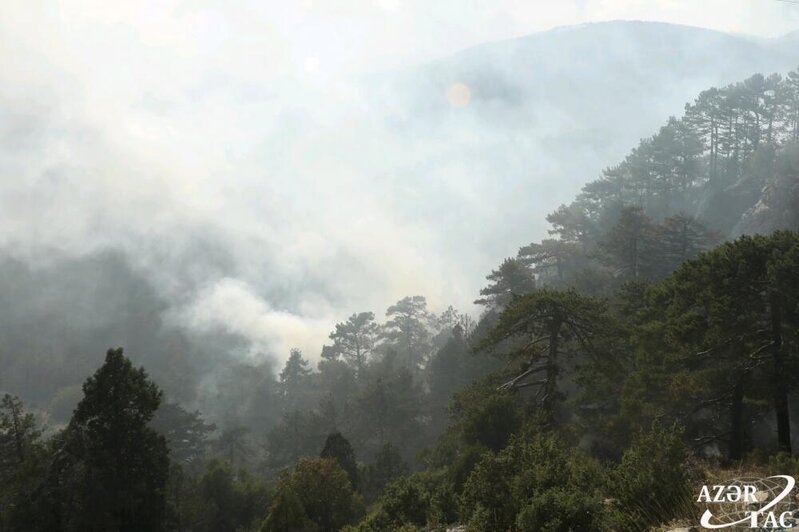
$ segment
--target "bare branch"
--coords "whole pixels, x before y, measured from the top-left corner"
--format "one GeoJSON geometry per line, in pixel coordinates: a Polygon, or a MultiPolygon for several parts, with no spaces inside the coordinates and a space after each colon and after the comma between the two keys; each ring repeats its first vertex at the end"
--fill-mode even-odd
{"type": "Polygon", "coordinates": [[[530,368],[526,370],[519,375],[515,377],[509,381],[501,385],[496,389],[500,390],[506,390],[514,388],[519,386],[517,383],[521,380],[530,375],[547,369],[547,366],[541,366],[536,368],[530,368]]]}

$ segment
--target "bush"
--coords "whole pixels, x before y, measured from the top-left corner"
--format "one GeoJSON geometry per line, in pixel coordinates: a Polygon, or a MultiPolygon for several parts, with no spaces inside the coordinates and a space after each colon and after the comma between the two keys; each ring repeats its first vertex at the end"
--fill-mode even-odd
{"type": "Polygon", "coordinates": [[[453,487],[449,484],[442,484],[435,489],[430,500],[429,521],[436,525],[447,525],[458,521],[458,500],[457,495],[453,487]]]}
{"type": "Polygon", "coordinates": [[[488,451],[487,448],[481,445],[471,445],[462,449],[457,453],[448,469],[450,478],[456,490],[462,490],[463,486],[477,464],[488,451]]]}
{"type": "Polygon", "coordinates": [[[292,490],[283,490],[279,491],[266,519],[262,525],[261,532],[279,532],[284,531],[311,532],[317,530],[316,526],[307,516],[299,498],[292,490]]]}
{"type": "Polygon", "coordinates": [[[479,508],[491,509],[491,518],[487,530],[503,530],[509,527],[514,520],[516,512],[516,505],[512,499],[510,483],[515,473],[516,465],[512,463],[512,458],[505,453],[499,455],[487,454],[476,466],[466,481],[460,501],[461,515],[462,520],[471,523],[477,520],[482,524],[486,518],[482,516],[479,519],[473,515],[479,508]]]}
{"type": "Polygon", "coordinates": [[[488,530],[492,530],[493,520],[489,511],[483,506],[479,504],[471,514],[466,527],[467,532],[484,532],[488,530]]]}
{"type": "Polygon", "coordinates": [[[675,426],[668,430],[655,423],[650,430],[636,435],[630,448],[624,453],[621,463],[609,472],[609,489],[616,502],[610,521],[613,529],[637,531],[680,517],[692,517],[695,511],[689,479],[684,467],[687,457],[687,451],[682,441],[682,431],[675,426]]]}
{"type": "Polygon", "coordinates": [[[263,518],[267,503],[266,488],[244,471],[235,472],[228,464],[213,459],[207,466],[206,471],[199,481],[199,493],[204,515],[202,521],[206,524],[204,530],[212,530],[216,532],[230,532],[259,523],[263,518]]]}
{"type": "Polygon", "coordinates": [[[387,514],[381,509],[367,515],[365,518],[356,525],[347,526],[342,529],[342,532],[388,532],[393,530],[391,521],[387,514]]]}
{"type": "Polygon", "coordinates": [[[487,398],[465,418],[463,425],[463,435],[465,443],[474,444],[481,444],[495,452],[501,450],[507,443],[511,437],[521,427],[521,421],[514,398],[506,394],[496,394],[487,398]]]}
{"type": "Polygon", "coordinates": [[[402,459],[398,449],[390,443],[385,443],[378,452],[375,458],[375,463],[368,466],[363,470],[363,493],[369,502],[376,500],[381,494],[387,484],[393,480],[408,473],[408,467],[402,459]]]}
{"type": "Polygon", "coordinates": [[[430,504],[429,495],[415,477],[402,477],[389,484],[385,490],[381,501],[383,510],[394,524],[409,524],[424,525],[427,521],[427,514],[430,504]]]}
{"type": "Polygon", "coordinates": [[[600,496],[586,496],[583,492],[566,488],[552,488],[534,496],[530,501],[518,514],[516,520],[516,529],[520,532],[548,532],[600,530],[602,526],[602,502],[600,496]]]}
{"type": "Polygon", "coordinates": [[[601,529],[604,509],[600,503],[601,467],[577,449],[570,449],[555,435],[538,435],[529,442],[517,437],[500,453],[486,455],[477,465],[465,484],[460,503],[462,520],[469,524],[470,529],[505,530],[518,526],[522,530],[573,530],[588,531],[601,529]]]}
{"type": "Polygon", "coordinates": [[[795,477],[799,477],[799,457],[793,457],[787,453],[781,452],[770,457],[768,463],[768,471],[769,475],[790,475],[795,477]]]}
{"type": "Polygon", "coordinates": [[[338,530],[357,519],[363,512],[363,503],[353,492],[347,473],[340,467],[334,459],[317,459],[301,458],[292,473],[284,473],[279,480],[277,488],[277,499],[264,523],[264,530],[305,530],[307,525],[305,518],[323,532],[338,530]],[[292,527],[284,524],[282,529],[277,524],[291,521],[292,527]],[[302,507],[302,516],[298,510],[302,507]]]}

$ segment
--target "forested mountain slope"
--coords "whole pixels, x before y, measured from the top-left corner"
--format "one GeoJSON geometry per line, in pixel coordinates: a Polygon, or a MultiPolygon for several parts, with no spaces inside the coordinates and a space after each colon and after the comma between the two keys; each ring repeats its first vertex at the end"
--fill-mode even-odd
{"type": "MultiPolygon", "coordinates": [[[[425,242],[435,246],[430,250],[454,272],[441,283],[452,286],[468,278],[470,285],[457,284],[463,311],[484,274],[498,258],[514,251],[520,244],[546,235],[545,213],[561,202],[567,202],[604,167],[619,161],[640,138],[650,134],[670,115],[680,116],[684,103],[709,86],[723,86],[755,72],[786,72],[796,64],[796,34],[773,40],[760,40],[695,28],[648,22],[614,22],[564,28],[516,39],[479,46],[422,66],[372,76],[362,81],[371,118],[391,132],[384,140],[400,149],[386,149],[384,172],[373,180],[384,182],[398,224],[424,228],[425,242]],[[467,106],[454,107],[445,94],[456,82],[471,87],[467,106]]],[[[5,336],[0,363],[0,387],[26,396],[44,408],[61,391],[59,402],[73,402],[78,382],[67,372],[51,372],[46,366],[69,360],[77,376],[88,372],[107,345],[132,343],[165,334],[180,339],[156,350],[167,368],[185,342],[193,344],[191,365],[170,393],[184,401],[195,400],[214,386],[217,364],[239,364],[253,348],[253,338],[226,329],[220,336],[171,319],[217,280],[242,280],[275,309],[303,316],[292,290],[297,280],[268,272],[275,286],[260,286],[257,279],[240,277],[257,265],[237,262],[242,253],[219,232],[199,223],[203,237],[187,241],[185,228],[171,236],[176,242],[164,245],[157,237],[130,257],[131,249],[110,249],[87,256],[64,251],[36,252],[42,229],[0,251],[7,259],[0,262],[0,290],[10,302],[0,314],[0,328],[18,332],[5,336]],[[38,322],[36,341],[23,341],[20,337],[38,322]],[[196,354],[199,345],[213,345],[214,356],[196,354]],[[100,321],[91,306],[106,301],[100,321]],[[89,290],[83,288],[99,270],[99,282],[89,290]],[[70,332],[70,343],[57,341],[61,330],[70,332]],[[39,382],[33,389],[21,383],[39,382]]],[[[778,183],[759,205],[752,195],[761,193],[756,183],[738,185],[736,180],[725,194],[734,196],[746,219],[722,222],[721,232],[772,228],[771,220],[791,216],[780,203],[790,199],[778,183]]],[[[326,272],[307,272],[324,296],[342,291],[326,282],[326,272]]],[[[12,150],[4,165],[23,155],[36,157],[35,152],[12,150]]],[[[288,354],[267,352],[258,356],[284,360],[288,354]]],[[[274,258],[265,249],[262,268],[268,269],[274,258]]],[[[132,356],[155,348],[128,349],[132,356]]]]}
{"type": "Polygon", "coordinates": [[[442,219],[448,232],[458,232],[463,217],[473,219],[471,212],[485,212],[485,205],[502,206],[503,217],[480,216],[481,224],[469,224],[471,238],[480,250],[460,249],[456,252],[476,264],[485,264],[485,253],[507,254],[510,243],[530,238],[531,233],[543,236],[546,229],[540,213],[568,200],[601,169],[622,158],[639,139],[649,135],[671,115],[680,116],[685,103],[707,87],[722,87],[755,73],[787,72],[799,63],[795,35],[773,40],[754,39],[696,28],[649,22],[610,22],[563,28],[525,37],[479,46],[429,64],[368,79],[369,100],[383,110],[398,138],[413,137],[412,145],[429,149],[405,150],[395,169],[380,178],[392,180],[398,204],[410,219],[442,222],[440,213],[456,210],[464,216],[442,219]],[[458,83],[470,89],[469,104],[453,106],[445,95],[458,83]],[[420,193],[429,188],[436,193],[420,193]]]}
{"type": "MultiPolygon", "coordinates": [[[[492,271],[478,297],[479,320],[452,308],[434,313],[422,295],[404,297],[379,313],[360,308],[334,325],[315,365],[308,354],[293,348],[282,365],[234,355],[245,339],[230,335],[195,336],[169,321],[169,302],[117,253],[32,267],[11,259],[0,264],[6,300],[0,387],[33,386],[35,393],[23,391],[40,415],[29,415],[20,399],[6,394],[0,408],[0,528],[33,530],[87,530],[107,526],[195,531],[412,530],[462,523],[474,530],[643,530],[679,519],[695,522],[694,486],[707,481],[708,469],[745,465],[765,474],[798,474],[795,391],[799,390],[799,226],[799,72],[755,76],[703,91],[626,154],[608,165],[571,200],[545,216],[550,238],[538,239],[533,228],[520,227],[519,251],[492,271]],[[111,348],[101,365],[98,344],[128,342],[132,354],[111,348]],[[77,383],[99,364],[100,368],[78,389],[77,383]]],[[[473,117],[492,103],[475,77],[473,117]]],[[[743,40],[741,57],[784,45],[743,40]]],[[[530,211],[529,195],[510,188],[507,203],[530,211]]],[[[489,195],[482,199],[497,213],[506,205],[489,195]]],[[[513,106],[512,90],[501,86],[496,94],[513,106]]],[[[727,48],[739,40],[712,33],[727,48]]],[[[650,35],[631,25],[636,40],[650,35]]],[[[574,29],[548,35],[555,40],[574,29]]]]}

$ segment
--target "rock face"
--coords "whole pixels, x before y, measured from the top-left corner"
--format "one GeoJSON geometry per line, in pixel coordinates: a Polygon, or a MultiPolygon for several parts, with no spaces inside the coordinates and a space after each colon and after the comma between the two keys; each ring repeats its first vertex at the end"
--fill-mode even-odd
{"type": "Polygon", "coordinates": [[[788,183],[780,182],[766,188],[760,201],[752,208],[751,213],[747,212],[745,221],[751,221],[755,229],[762,232],[769,232],[780,228],[791,229],[796,229],[796,202],[799,197],[799,183],[795,182],[788,183]]]}
{"type": "Polygon", "coordinates": [[[799,229],[799,174],[779,175],[774,182],[764,186],[757,202],[749,209],[744,214],[735,230],[735,234],[750,234],[759,233],[766,234],[778,229],[795,230],[799,229]]]}

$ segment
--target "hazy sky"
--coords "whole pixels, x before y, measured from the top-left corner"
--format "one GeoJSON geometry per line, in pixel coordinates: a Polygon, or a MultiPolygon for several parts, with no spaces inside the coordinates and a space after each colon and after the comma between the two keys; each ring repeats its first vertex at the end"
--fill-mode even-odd
{"type": "MultiPolygon", "coordinates": [[[[387,173],[386,161],[400,161],[412,148],[418,159],[447,152],[446,142],[397,139],[365,104],[357,88],[347,81],[355,74],[387,70],[445,56],[466,47],[561,26],[616,19],[657,20],[767,37],[797,29],[799,6],[772,0],[528,0],[467,2],[463,0],[130,1],[0,1],[0,248],[37,264],[56,251],[75,256],[109,246],[123,249],[174,303],[168,318],[197,329],[221,328],[251,337],[257,349],[284,354],[296,344],[316,354],[333,322],[361,309],[379,312],[402,295],[425,294],[438,309],[448,303],[469,304],[479,288],[479,280],[439,250],[454,236],[437,234],[435,228],[407,218],[390,199],[397,187],[373,177],[387,173]]],[[[473,137],[478,133],[465,121],[448,139],[473,137]]],[[[478,204],[465,186],[458,187],[465,200],[478,204]]],[[[479,218],[463,220],[464,237],[479,218]]],[[[491,206],[481,206],[484,215],[491,216],[491,206]]]]}
{"type": "Polygon", "coordinates": [[[38,47],[59,46],[53,53],[75,52],[86,57],[102,58],[118,46],[133,45],[156,49],[167,48],[189,62],[203,62],[206,67],[219,66],[216,60],[224,59],[225,69],[254,69],[253,76],[261,77],[265,72],[333,72],[397,66],[448,54],[475,44],[518,36],[559,26],[610,20],[651,20],[704,27],[722,31],[772,37],[798,29],[799,5],[775,0],[501,0],[473,2],[454,0],[305,0],[285,1],[199,0],[191,2],[173,1],[129,1],[77,0],[19,2],[4,0],[2,26],[5,37],[35,41],[38,47]],[[258,50],[254,57],[234,59],[230,53],[258,50]]]}

